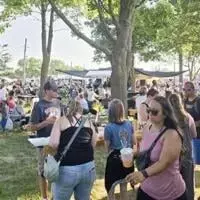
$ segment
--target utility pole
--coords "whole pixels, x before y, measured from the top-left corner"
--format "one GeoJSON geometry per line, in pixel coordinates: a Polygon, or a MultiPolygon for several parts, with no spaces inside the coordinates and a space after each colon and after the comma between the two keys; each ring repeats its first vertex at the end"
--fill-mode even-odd
{"type": "MultiPolygon", "coordinates": [[[[176,65],[174,61],[174,72],[176,72],[176,65]]],[[[174,86],[176,83],[176,77],[174,75],[174,86]]]]}
{"type": "Polygon", "coordinates": [[[26,77],[26,59],[27,45],[27,38],[25,38],[24,50],[24,54],[23,67],[23,82],[25,85],[26,77]]]}

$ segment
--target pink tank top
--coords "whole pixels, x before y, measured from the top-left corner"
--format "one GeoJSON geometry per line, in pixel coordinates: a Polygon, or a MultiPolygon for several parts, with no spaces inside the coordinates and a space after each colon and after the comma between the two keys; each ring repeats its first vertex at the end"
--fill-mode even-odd
{"type": "MultiPolygon", "coordinates": [[[[159,174],[147,178],[141,185],[141,189],[147,194],[151,197],[157,200],[172,200],[176,199],[182,195],[185,191],[186,187],[185,188],[185,183],[180,173],[179,168],[179,159],[178,159],[172,163],[169,167],[159,174]]],[[[144,133],[142,143],[141,141],[140,151],[147,150],[156,138],[157,137],[159,133],[150,133],[149,134],[148,129],[146,133],[144,133]]],[[[151,161],[156,163],[159,159],[162,150],[163,144],[163,139],[161,138],[157,143],[151,153],[151,161]]]]}

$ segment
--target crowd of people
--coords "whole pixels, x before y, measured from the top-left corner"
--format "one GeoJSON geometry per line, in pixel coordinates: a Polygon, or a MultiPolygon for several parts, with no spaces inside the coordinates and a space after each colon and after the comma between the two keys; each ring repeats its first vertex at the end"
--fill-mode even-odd
{"type": "MultiPolygon", "coordinates": [[[[16,80],[12,82],[8,82],[4,79],[1,79],[0,84],[0,126],[3,131],[8,130],[12,130],[15,125],[22,127],[28,123],[30,119],[30,115],[35,103],[39,100],[38,93],[39,95],[39,85],[37,80],[31,80],[23,84],[21,80],[16,80]]],[[[74,81],[61,79],[55,80],[57,93],[57,98],[62,101],[70,98],[78,100],[83,108],[83,113],[86,114],[90,112],[96,113],[96,110],[94,109],[92,104],[95,102],[99,103],[100,102],[104,107],[108,108],[108,103],[110,99],[110,90],[102,86],[102,84],[99,84],[98,87],[93,87],[90,83],[88,86],[84,85],[81,81],[74,81]]]]}
{"type": "MultiPolygon", "coordinates": [[[[50,137],[48,148],[44,147],[37,148],[38,154],[38,172],[40,189],[43,200],[48,200],[48,183],[44,175],[44,163],[45,157],[50,151],[55,153],[54,157],[58,161],[63,151],[77,129],[84,116],[90,113],[95,115],[95,122],[88,118],[86,122],[73,142],[68,152],[63,158],[60,164],[58,180],[52,183],[52,195],[54,200],[69,200],[73,193],[76,200],[89,200],[91,191],[96,177],[96,169],[94,159],[94,154],[98,131],[95,127],[98,121],[99,111],[94,108],[94,104],[98,102],[107,110],[108,120],[104,130],[104,137],[105,147],[108,152],[105,171],[105,189],[109,195],[113,185],[116,181],[125,180],[120,186],[121,191],[125,191],[129,182],[133,188],[139,184],[136,200],[194,200],[194,162],[192,156],[192,147],[191,142],[193,138],[200,138],[200,98],[196,92],[195,85],[191,82],[186,82],[182,92],[167,90],[164,94],[159,85],[154,81],[151,87],[141,86],[138,94],[134,99],[134,105],[137,110],[137,117],[140,129],[142,133],[142,139],[138,145],[133,123],[126,118],[124,106],[121,100],[111,98],[110,90],[100,83],[98,87],[89,86],[85,87],[75,84],[68,85],[67,93],[68,99],[67,103],[63,103],[60,94],[59,84],[50,78],[44,85],[44,97],[35,102],[29,120],[23,113],[22,115],[26,120],[26,129],[36,133],[37,137],[50,137]],[[147,167],[137,171],[133,161],[131,166],[125,167],[122,161],[121,152],[122,148],[132,148],[133,154],[133,160],[139,155],[149,149],[154,142],[154,146],[150,154],[150,160],[147,167]]],[[[2,118],[4,118],[4,108],[9,107],[9,116],[19,106],[23,107],[20,101],[16,103],[15,96],[24,90],[19,84],[15,85],[10,91],[5,90],[4,82],[2,80],[0,88],[0,94],[2,118]]],[[[113,194],[108,198],[112,199],[113,194]]]]}

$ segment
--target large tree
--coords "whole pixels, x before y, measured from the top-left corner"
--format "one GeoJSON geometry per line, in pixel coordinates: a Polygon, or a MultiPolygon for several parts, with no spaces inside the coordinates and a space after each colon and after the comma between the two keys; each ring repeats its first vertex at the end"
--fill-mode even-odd
{"type": "Polygon", "coordinates": [[[50,10],[50,15],[49,24],[48,35],[47,32],[47,12],[49,4],[45,1],[44,0],[40,0],[41,6],[41,10],[42,30],[42,56],[43,56],[41,69],[40,84],[40,96],[44,95],[43,94],[43,87],[47,78],[48,74],[49,67],[51,55],[52,46],[53,34],[54,15],[54,11],[51,7],[50,10]]]}
{"type": "Polygon", "coordinates": [[[110,0],[91,0],[85,1],[85,7],[87,11],[87,18],[92,25],[94,26],[98,25],[101,29],[104,37],[110,40],[108,44],[101,43],[101,40],[97,41],[94,40],[84,33],[77,27],[74,24],[65,13],[64,11],[66,0],[59,1],[49,0],[50,3],[55,12],[72,31],[76,35],[98,51],[103,52],[105,57],[110,62],[112,67],[111,84],[111,88],[112,96],[118,98],[122,100],[125,106],[127,105],[127,84],[128,74],[130,71],[132,64],[133,55],[132,52],[132,36],[134,25],[134,21],[135,11],[136,7],[143,3],[146,0],[116,0],[118,1],[110,0]],[[91,23],[96,22],[98,23],[91,23]]]}
{"type": "MultiPolygon", "coordinates": [[[[135,52],[139,54],[141,59],[146,61],[153,60],[165,60],[166,57],[170,56],[176,57],[175,61],[179,61],[179,70],[183,72],[183,66],[186,66],[188,68],[191,80],[194,80],[200,70],[199,60],[200,52],[200,44],[199,40],[200,36],[200,23],[199,25],[200,17],[199,11],[200,7],[200,1],[189,1],[181,0],[171,1],[161,0],[151,7],[144,6],[137,10],[136,16],[136,20],[133,43],[135,52]]],[[[183,82],[182,76],[180,76],[180,82],[183,82]]]]}

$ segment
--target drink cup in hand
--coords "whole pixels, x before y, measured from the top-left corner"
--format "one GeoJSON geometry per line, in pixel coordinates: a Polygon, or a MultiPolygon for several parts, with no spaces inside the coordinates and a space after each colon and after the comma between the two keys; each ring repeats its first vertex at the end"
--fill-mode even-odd
{"type": "Polygon", "coordinates": [[[131,148],[122,148],[120,151],[121,155],[121,159],[124,167],[127,168],[129,168],[133,166],[133,149],[131,148]]]}

